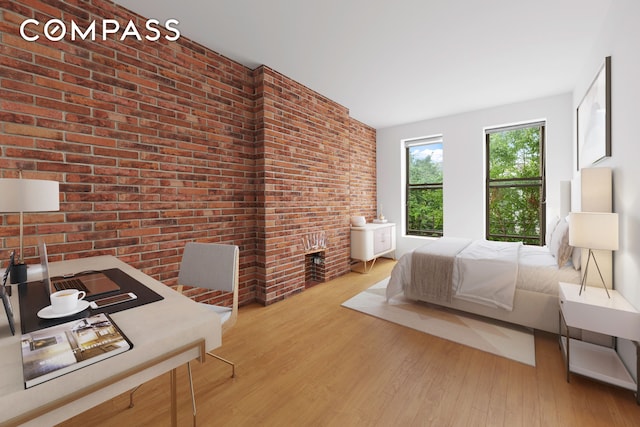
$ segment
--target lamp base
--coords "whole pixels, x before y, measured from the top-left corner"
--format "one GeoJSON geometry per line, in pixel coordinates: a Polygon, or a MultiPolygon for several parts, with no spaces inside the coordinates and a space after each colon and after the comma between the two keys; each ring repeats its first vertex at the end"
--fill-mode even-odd
{"type": "Polygon", "coordinates": [[[24,263],[19,263],[13,265],[11,269],[10,276],[10,284],[18,284],[27,282],[27,265],[24,263]]]}
{"type": "Polygon", "coordinates": [[[589,249],[588,254],[587,262],[584,271],[580,289],[579,294],[581,296],[582,291],[586,289],[586,283],[590,260],[593,258],[595,264],[600,278],[603,286],[607,294],[608,298],[611,298],[605,283],[601,272],[598,265],[596,258],[591,249],[589,249]]]}

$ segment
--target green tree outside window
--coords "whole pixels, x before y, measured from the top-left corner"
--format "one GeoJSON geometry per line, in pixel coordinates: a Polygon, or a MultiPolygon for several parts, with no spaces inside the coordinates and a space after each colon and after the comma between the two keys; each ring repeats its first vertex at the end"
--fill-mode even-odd
{"type": "Polygon", "coordinates": [[[487,187],[486,236],[488,240],[507,241],[521,241],[527,244],[544,245],[545,203],[544,158],[544,123],[538,123],[514,128],[494,129],[486,133],[487,155],[487,187]]]}
{"type": "Polygon", "coordinates": [[[423,236],[442,236],[443,229],[443,146],[440,137],[437,142],[414,141],[406,146],[407,174],[407,204],[406,208],[407,222],[407,234],[423,236]]]}

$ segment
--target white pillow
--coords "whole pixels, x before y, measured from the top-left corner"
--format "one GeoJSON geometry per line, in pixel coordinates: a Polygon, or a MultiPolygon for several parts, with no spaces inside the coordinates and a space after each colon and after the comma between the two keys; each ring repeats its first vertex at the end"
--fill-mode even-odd
{"type": "Polygon", "coordinates": [[[549,251],[557,260],[558,267],[563,267],[568,261],[572,254],[572,246],[569,245],[569,223],[563,218],[558,224],[552,234],[550,243],[549,244],[549,251]]]}
{"type": "Polygon", "coordinates": [[[575,270],[580,270],[581,268],[581,257],[582,249],[577,247],[574,247],[572,253],[572,263],[575,270]]]}
{"type": "Polygon", "coordinates": [[[547,241],[547,245],[550,252],[554,257],[556,256],[559,246],[560,241],[558,237],[560,233],[556,233],[556,230],[558,230],[558,226],[560,223],[560,219],[558,219],[558,222],[549,236],[549,240],[547,241]]]}
{"type": "MultiPolygon", "coordinates": [[[[581,248],[575,247],[573,247],[571,255],[572,264],[574,269],[576,270],[580,270],[581,268],[581,255],[582,251],[581,248]]],[[[569,221],[570,219],[570,215],[566,216],[566,220],[569,224],[570,229],[571,225],[569,221]]]]}
{"type": "Polygon", "coordinates": [[[545,239],[545,245],[549,245],[551,241],[553,233],[557,227],[558,223],[559,225],[560,220],[559,216],[555,215],[547,222],[546,232],[545,239]]]}

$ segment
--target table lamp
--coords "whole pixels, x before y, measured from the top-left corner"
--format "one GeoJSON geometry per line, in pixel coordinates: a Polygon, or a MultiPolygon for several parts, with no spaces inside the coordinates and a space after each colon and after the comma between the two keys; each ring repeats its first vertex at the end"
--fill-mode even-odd
{"type": "Polygon", "coordinates": [[[581,283],[580,294],[586,287],[586,280],[590,262],[592,258],[595,264],[603,286],[610,297],[601,272],[594,254],[592,250],[618,250],[618,213],[584,212],[577,212],[575,213],[570,213],[569,224],[569,244],[575,247],[588,249],[588,257],[581,283]]]}
{"type": "Polygon", "coordinates": [[[5,213],[19,213],[20,217],[20,237],[19,242],[20,244],[18,260],[11,270],[11,283],[21,283],[26,282],[27,278],[26,265],[24,262],[23,245],[23,212],[59,211],[59,184],[57,181],[28,179],[23,179],[21,173],[19,179],[11,178],[0,179],[0,212],[5,213]]]}

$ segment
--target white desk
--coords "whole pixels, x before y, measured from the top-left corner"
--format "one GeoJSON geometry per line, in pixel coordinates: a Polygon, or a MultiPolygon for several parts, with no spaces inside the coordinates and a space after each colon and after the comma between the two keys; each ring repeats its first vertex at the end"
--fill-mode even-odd
{"type": "Polygon", "coordinates": [[[138,270],[110,255],[51,263],[50,268],[52,276],[88,270],[101,270],[111,268],[118,268],[164,297],[163,300],[115,313],[110,316],[132,342],[134,346],[131,350],[28,389],[24,389],[20,339],[18,291],[15,285],[11,299],[16,320],[16,335],[12,337],[5,314],[1,314],[0,329],[0,425],[50,426],[83,412],[166,372],[172,371],[172,423],[176,426],[177,416],[175,385],[175,369],[189,361],[198,358],[204,360],[204,352],[221,346],[221,328],[220,319],[217,315],[138,270]]]}

